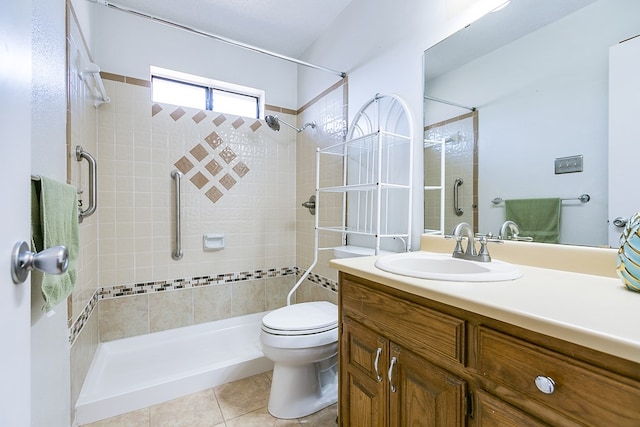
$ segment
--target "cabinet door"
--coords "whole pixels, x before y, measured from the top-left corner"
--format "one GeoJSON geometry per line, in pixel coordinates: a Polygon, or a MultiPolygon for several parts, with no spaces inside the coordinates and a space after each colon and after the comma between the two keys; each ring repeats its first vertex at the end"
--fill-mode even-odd
{"type": "Polygon", "coordinates": [[[465,381],[436,366],[400,347],[392,344],[390,355],[390,368],[388,374],[390,393],[390,426],[430,426],[434,427],[451,426],[464,426],[466,415],[465,401],[466,391],[466,385],[465,381]]]}
{"type": "Polygon", "coordinates": [[[479,390],[475,393],[477,396],[477,406],[474,418],[478,427],[546,427],[548,425],[532,417],[501,400],[496,398],[485,392],[479,390]]]}
{"type": "Polygon", "coordinates": [[[386,425],[387,401],[385,374],[388,363],[388,341],[367,328],[346,317],[342,324],[342,330],[340,360],[340,422],[342,426],[382,427],[386,425]]]}

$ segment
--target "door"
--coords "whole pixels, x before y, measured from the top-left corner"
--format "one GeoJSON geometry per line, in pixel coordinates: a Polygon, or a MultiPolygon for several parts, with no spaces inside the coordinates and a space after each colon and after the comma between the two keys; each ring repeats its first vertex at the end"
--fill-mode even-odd
{"type": "Polygon", "coordinates": [[[387,401],[385,376],[388,365],[388,341],[369,329],[345,316],[342,325],[340,360],[340,422],[342,426],[377,427],[384,427],[386,424],[387,401]]]}
{"type": "Polygon", "coordinates": [[[10,258],[14,244],[21,240],[30,241],[30,153],[31,99],[31,0],[0,0],[0,169],[3,173],[0,182],[0,195],[3,204],[0,223],[0,339],[2,343],[0,347],[0,426],[30,426],[30,281],[17,285],[13,283],[10,271],[10,258]]]}
{"type": "Polygon", "coordinates": [[[628,218],[634,213],[640,211],[640,203],[637,196],[636,185],[634,178],[640,153],[640,139],[637,128],[637,122],[640,115],[640,75],[638,71],[640,67],[640,36],[610,48],[609,93],[609,159],[608,163],[609,179],[609,244],[613,247],[619,247],[619,239],[622,229],[614,224],[615,218],[628,218]]]}
{"type": "Polygon", "coordinates": [[[390,385],[390,426],[395,427],[411,426],[432,427],[448,426],[453,427],[462,427],[466,425],[466,383],[461,379],[398,346],[391,344],[389,376],[390,385]]]}

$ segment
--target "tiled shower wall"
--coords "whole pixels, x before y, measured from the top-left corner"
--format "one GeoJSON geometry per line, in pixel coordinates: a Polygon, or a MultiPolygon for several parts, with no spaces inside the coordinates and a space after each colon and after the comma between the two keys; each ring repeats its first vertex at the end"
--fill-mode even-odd
{"type": "Polygon", "coordinates": [[[163,104],[152,104],[147,82],[127,79],[127,82],[106,80],[107,90],[113,94],[111,103],[101,108],[99,127],[99,193],[101,197],[99,229],[99,246],[100,260],[99,287],[233,272],[250,271],[295,266],[295,135],[287,132],[273,132],[261,121],[163,104]],[[173,261],[175,208],[174,182],[170,175],[175,168],[185,173],[182,186],[183,259],[173,261]],[[225,248],[217,251],[204,251],[202,243],[203,235],[209,233],[224,233],[225,248]]]}
{"type": "MultiPolygon", "coordinates": [[[[76,146],[80,146],[95,157],[97,153],[97,119],[98,111],[93,104],[95,100],[89,89],[95,85],[92,75],[87,75],[81,80],[80,72],[91,60],[90,55],[73,14],[70,14],[69,36],[68,40],[69,62],[68,82],[69,104],[67,122],[67,135],[68,145],[67,172],[69,179],[69,183],[79,189],[78,199],[82,202],[82,210],[86,209],[89,201],[88,170],[87,160],[77,161],[75,155],[76,146]]],[[[80,248],[77,267],[77,284],[71,296],[71,309],[68,315],[72,321],[76,321],[83,309],[94,295],[97,284],[98,261],[97,252],[97,215],[85,219],[79,226],[80,248]]]]}
{"type": "MultiPolygon", "coordinates": [[[[477,196],[477,112],[473,112],[425,127],[424,140],[440,140],[444,138],[451,138],[450,142],[445,142],[445,234],[450,232],[459,222],[466,222],[477,228],[477,225],[477,196]],[[459,190],[460,202],[464,209],[462,216],[456,216],[453,207],[453,194],[450,190],[457,178],[462,178],[464,182],[459,190]]],[[[440,184],[441,147],[437,144],[424,150],[425,186],[436,186],[440,184]]],[[[425,222],[424,228],[433,230],[440,228],[440,196],[439,191],[426,191],[424,199],[425,222]]]]}
{"type": "MultiPolygon", "coordinates": [[[[100,255],[95,299],[99,315],[88,315],[81,333],[77,325],[71,333],[78,366],[90,363],[95,340],[105,341],[277,308],[285,304],[287,293],[296,281],[313,251],[313,240],[305,239],[297,253],[303,264],[296,262],[296,233],[313,236],[313,219],[300,204],[297,194],[315,191],[315,154],[315,144],[328,144],[343,137],[346,108],[344,83],[331,88],[299,113],[270,106],[267,111],[293,123],[297,120],[315,120],[319,126],[299,134],[285,127],[276,133],[258,120],[151,102],[149,82],[103,73],[105,86],[112,102],[99,107],[97,152],[98,174],[97,251],[100,255]],[[175,208],[175,184],[170,175],[173,170],[182,170],[182,242],[184,257],[173,261],[175,208]],[[203,250],[203,234],[224,233],[225,248],[213,251],[203,250]],[[297,185],[306,189],[296,192],[297,185]]],[[[326,267],[326,256],[295,295],[295,301],[337,300],[335,272],[326,267]]],[[[86,371],[75,371],[71,401],[77,398],[86,371]]],[[[340,176],[342,165],[336,164],[336,170],[325,172],[329,176],[340,176]]],[[[342,212],[334,207],[331,212],[342,212]]]]}
{"type": "MultiPolygon", "coordinates": [[[[296,241],[297,255],[296,264],[301,269],[306,269],[312,264],[314,257],[314,233],[315,217],[300,205],[316,192],[316,147],[325,148],[344,141],[347,133],[347,113],[348,101],[347,80],[343,79],[301,108],[298,117],[298,127],[308,122],[316,122],[317,128],[312,131],[308,128],[298,136],[296,159],[297,170],[296,203],[298,211],[296,241]]],[[[343,200],[342,193],[322,193],[316,207],[320,219],[319,226],[335,226],[341,224],[343,200]]],[[[343,182],[343,171],[342,157],[325,156],[321,159],[320,187],[340,186],[343,182]]],[[[313,271],[319,275],[337,281],[337,271],[328,267],[328,261],[334,257],[332,251],[319,251],[317,264],[313,271]]],[[[319,232],[319,247],[341,246],[341,234],[330,232],[319,232]]]]}

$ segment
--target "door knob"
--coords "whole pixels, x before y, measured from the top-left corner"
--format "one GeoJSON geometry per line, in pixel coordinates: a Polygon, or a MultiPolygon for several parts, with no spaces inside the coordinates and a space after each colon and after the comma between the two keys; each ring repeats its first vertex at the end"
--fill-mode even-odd
{"type": "Polygon", "coordinates": [[[12,274],[12,278],[15,284],[23,283],[27,278],[29,271],[34,269],[51,274],[63,274],[68,270],[69,254],[67,248],[63,246],[57,246],[46,249],[38,253],[31,252],[27,243],[23,241],[16,243],[13,249],[11,258],[12,274]]]}

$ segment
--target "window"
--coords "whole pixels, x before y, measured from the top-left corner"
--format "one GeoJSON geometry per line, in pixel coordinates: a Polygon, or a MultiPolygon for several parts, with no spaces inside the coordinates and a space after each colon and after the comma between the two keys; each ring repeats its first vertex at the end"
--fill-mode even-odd
{"type": "Polygon", "coordinates": [[[217,81],[183,73],[167,70],[151,66],[152,101],[156,102],[165,103],[247,117],[261,118],[264,107],[264,91],[224,82],[217,81]]]}

